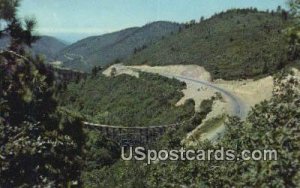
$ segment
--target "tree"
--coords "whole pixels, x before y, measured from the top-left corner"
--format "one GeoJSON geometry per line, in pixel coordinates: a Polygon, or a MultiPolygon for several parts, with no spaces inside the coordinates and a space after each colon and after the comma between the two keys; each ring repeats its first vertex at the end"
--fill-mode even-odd
{"type": "Polygon", "coordinates": [[[264,62],[263,69],[262,70],[262,74],[267,74],[269,71],[269,67],[267,62],[264,62]]]}
{"type": "Polygon", "coordinates": [[[192,26],[196,24],[196,20],[191,20],[189,24],[192,26]]]}
{"type": "Polygon", "coordinates": [[[97,76],[98,72],[102,70],[102,67],[100,66],[94,66],[92,69],[91,73],[93,78],[95,78],[97,76]]]}
{"type": "Polygon", "coordinates": [[[282,14],[281,12],[282,18],[285,22],[286,21],[288,20],[288,12],[284,10],[282,10],[282,14]]]}
{"type": "Polygon", "coordinates": [[[156,165],[150,166],[152,167],[147,173],[147,182],[149,186],[161,186],[170,184],[181,185],[188,187],[274,187],[297,187],[300,182],[300,167],[299,163],[300,153],[300,146],[299,129],[300,115],[299,111],[300,105],[299,101],[300,97],[300,88],[299,81],[293,77],[286,78],[280,75],[275,78],[275,86],[273,98],[269,101],[265,101],[253,108],[248,117],[244,122],[235,117],[230,117],[226,125],[226,131],[224,136],[218,143],[212,144],[205,142],[199,142],[199,145],[192,149],[199,149],[208,150],[224,148],[225,149],[232,149],[239,153],[244,150],[263,150],[268,149],[277,151],[277,160],[261,160],[257,161],[253,160],[217,161],[218,160],[204,161],[179,161],[166,163],[161,162],[156,165]],[[160,181],[152,181],[157,179],[160,181]]]}
{"type": "Polygon", "coordinates": [[[291,16],[295,18],[295,19],[292,20],[294,21],[293,25],[288,28],[287,27],[287,32],[286,32],[289,44],[289,57],[292,61],[293,60],[297,59],[300,55],[300,21],[299,17],[300,15],[300,1],[298,0],[289,0],[288,2],[290,9],[291,16]]]}
{"type": "Polygon", "coordinates": [[[282,9],[282,7],[280,6],[277,7],[277,12],[280,13],[282,9]]]}
{"type": "Polygon", "coordinates": [[[0,28],[2,34],[10,35],[11,40],[9,48],[0,51],[0,162],[0,187],[65,187],[75,182],[79,183],[80,172],[82,164],[81,156],[84,143],[84,136],[82,129],[81,117],[73,115],[57,108],[57,103],[53,96],[55,91],[55,82],[53,72],[44,65],[41,59],[30,56],[24,49],[25,45],[29,46],[39,38],[32,35],[35,24],[34,20],[21,20],[16,17],[16,11],[19,4],[19,0],[0,0],[0,20],[2,28],[0,28]]]}
{"type": "Polygon", "coordinates": [[[203,15],[200,19],[200,22],[203,22],[205,18],[204,17],[203,15]]]}
{"type": "Polygon", "coordinates": [[[117,69],[114,67],[112,67],[110,75],[111,77],[115,77],[117,73],[117,69]]]}
{"type": "Polygon", "coordinates": [[[289,6],[291,14],[296,17],[299,17],[299,15],[300,4],[299,0],[288,0],[287,2],[289,6]]]}
{"type": "Polygon", "coordinates": [[[274,10],[273,11],[272,9],[271,14],[273,17],[275,13],[274,14],[274,10]]]}

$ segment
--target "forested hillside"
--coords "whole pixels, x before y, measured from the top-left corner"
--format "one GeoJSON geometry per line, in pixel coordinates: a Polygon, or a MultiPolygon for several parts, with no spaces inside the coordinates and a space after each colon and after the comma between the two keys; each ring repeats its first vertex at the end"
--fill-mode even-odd
{"type": "MultiPolygon", "coordinates": [[[[290,78],[284,81],[282,75],[276,77],[274,95],[270,101],[265,101],[253,108],[249,114],[246,121],[242,121],[232,116],[226,124],[226,132],[222,139],[216,144],[209,142],[198,142],[197,146],[186,147],[186,149],[216,150],[222,147],[240,152],[244,149],[252,150],[275,149],[278,153],[278,160],[240,160],[236,159],[232,160],[208,160],[206,155],[204,160],[163,161],[159,161],[147,166],[145,161],[130,161],[116,160],[108,166],[92,168],[92,167],[84,171],[83,178],[85,187],[116,187],[121,185],[128,187],[171,187],[175,186],[186,187],[246,187],[250,185],[256,187],[298,187],[300,182],[300,171],[299,160],[300,154],[299,124],[300,120],[299,111],[300,106],[299,99],[300,84],[295,78],[290,78]]],[[[152,146],[152,148],[166,149],[170,150],[182,148],[181,140],[187,134],[187,130],[182,128],[170,131],[161,138],[159,142],[152,146]]]]}
{"type": "Polygon", "coordinates": [[[63,50],[57,55],[57,59],[63,62],[65,67],[71,68],[79,70],[91,70],[95,66],[102,66],[111,63],[115,61],[122,60],[127,58],[131,55],[145,48],[155,42],[159,40],[163,37],[167,36],[179,30],[180,25],[176,23],[160,21],[148,24],[142,27],[137,27],[126,29],[121,31],[103,35],[90,37],[77,42],[69,46],[63,50]]]}
{"type": "MultiPolygon", "coordinates": [[[[56,60],[55,59],[55,57],[57,53],[67,46],[67,44],[53,37],[47,36],[40,36],[38,40],[33,43],[31,48],[27,47],[25,48],[28,50],[32,52],[34,56],[35,55],[42,55],[45,59],[47,62],[56,60]]],[[[8,47],[9,47],[11,38],[7,35],[3,35],[0,40],[0,49],[4,49],[8,47]]]]}
{"type": "Polygon", "coordinates": [[[194,116],[194,101],[189,101],[183,106],[176,107],[175,105],[184,94],[180,91],[185,88],[185,84],[178,81],[162,77],[157,75],[153,75],[145,73],[141,73],[140,78],[124,75],[110,78],[102,75],[99,75],[77,84],[75,83],[70,84],[60,97],[61,105],[67,108],[78,112],[85,116],[87,120],[93,123],[126,126],[130,127],[135,126],[147,126],[171,124],[184,121],[194,116]]]}
{"type": "Polygon", "coordinates": [[[286,12],[282,10],[278,10],[278,12],[261,12],[254,9],[238,9],[220,13],[206,20],[203,20],[199,23],[192,22],[186,25],[186,29],[182,29],[178,34],[167,37],[128,59],[123,62],[126,64],[137,64],[159,65],[182,64],[195,64],[203,66],[212,74],[214,78],[237,79],[253,77],[268,74],[280,69],[287,63],[288,44],[283,30],[289,25],[290,21],[286,12]]]}
{"type": "Polygon", "coordinates": [[[200,23],[193,21],[180,27],[182,25],[166,22],[156,22],[140,28],[133,28],[99,37],[92,37],[75,44],[60,54],[70,68],[88,70],[97,65],[102,65],[121,57],[123,63],[132,64],[166,65],[171,64],[195,64],[203,66],[216,78],[237,79],[258,77],[272,73],[273,91],[271,97],[252,107],[246,118],[225,116],[230,111],[222,104],[229,103],[231,92],[221,88],[223,94],[206,92],[209,85],[217,89],[213,82],[204,82],[191,92],[207,96],[195,111],[195,103],[187,91],[190,85],[177,80],[150,73],[134,72],[137,77],[122,74],[112,67],[109,77],[102,75],[102,67],[95,67],[89,75],[81,77],[65,68],[60,72],[71,75],[75,81],[57,79],[53,71],[44,60],[34,54],[41,52],[49,57],[65,45],[51,38],[43,37],[39,40],[33,33],[36,23],[34,19],[22,19],[17,16],[20,5],[20,0],[0,0],[0,48],[0,187],[8,188],[13,187],[93,187],[97,188],[124,187],[129,188],[156,187],[279,187],[298,188],[300,183],[300,71],[296,69],[283,69],[286,65],[293,66],[295,62],[299,62],[300,52],[299,18],[300,12],[300,0],[290,0],[290,14],[280,8],[275,12],[260,12],[253,8],[232,10],[218,14],[206,20],[202,19],[200,23]],[[207,122],[204,129],[215,123],[214,113],[221,110],[224,127],[214,139],[202,141],[198,137],[190,136],[193,144],[185,142],[188,134],[197,128],[204,128],[200,123],[207,122]],[[130,151],[128,147],[135,144],[150,150],[160,151],[151,165],[146,164],[148,159],[124,161],[121,157],[121,147],[125,148],[126,155],[130,151]],[[173,160],[169,157],[162,159],[163,155],[172,151],[184,149],[203,150],[204,154],[188,160],[187,155],[173,160]],[[244,151],[255,151],[274,150],[278,157],[268,160],[253,155],[247,159],[240,158],[244,151]],[[234,151],[234,158],[229,159],[222,157],[218,160],[214,151],[223,149],[234,151]],[[105,130],[86,125],[86,121],[123,127],[115,127],[111,133],[105,125],[105,130]],[[146,126],[173,124],[179,125],[151,131],[146,126]],[[133,131],[136,137],[146,137],[147,142],[128,142],[133,131]],[[185,95],[188,100],[180,107],[175,104],[185,95]],[[27,45],[37,49],[33,54],[27,52],[27,45]],[[148,140],[149,135],[156,136],[155,132],[160,132],[161,137],[148,140]],[[145,134],[137,128],[126,131],[121,130],[141,126],[145,134]],[[114,136],[114,132],[121,134],[121,142],[114,136]]]}
{"type": "Polygon", "coordinates": [[[57,108],[57,102],[54,98],[54,94],[57,90],[53,73],[43,62],[40,58],[36,58],[25,52],[24,45],[29,46],[38,39],[31,33],[35,27],[35,21],[31,19],[23,20],[16,18],[16,12],[19,6],[19,1],[0,0],[0,19],[1,21],[0,30],[3,30],[11,36],[8,48],[0,51],[0,178],[0,187],[67,187],[79,179],[83,162],[82,155],[83,154],[84,136],[80,117],[65,114],[57,108]]]}
{"type": "Polygon", "coordinates": [[[38,55],[39,54],[45,57],[47,62],[55,61],[56,56],[58,52],[59,52],[67,46],[68,45],[64,42],[60,40],[53,37],[47,36],[41,36],[39,40],[32,44],[32,47],[34,55],[38,55]]]}

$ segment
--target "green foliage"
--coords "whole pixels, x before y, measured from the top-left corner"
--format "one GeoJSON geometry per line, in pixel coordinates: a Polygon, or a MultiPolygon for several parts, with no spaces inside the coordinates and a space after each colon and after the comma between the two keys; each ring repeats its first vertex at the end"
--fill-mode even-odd
{"type": "MultiPolygon", "coordinates": [[[[215,160],[207,161],[163,161],[148,166],[141,162],[137,162],[133,161],[129,162],[119,161],[109,168],[100,169],[94,173],[100,181],[94,184],[103,187],[120,187],[124,186],[129,187],[134,187],[134,181],[143,187],[250,187],[297,187],[300,183],[300,139],[299,134],[300,110],[300,92],[300,86],[298,82],[292,78],[285,81],[277,79],[275,83],[274,96],[270,101],[265,101],[253,108],[250,114],[245,122],[241,122],[238,118],[230,118],[226,125],[227,129],[225,135],[218,143],[213,145],[208,142],[202,142],[198,145],[191,148],[204,150],[219,149],[222,147],[240,152],[245,149],[253,151],[253,150],[274,149],[278,152],[278,161],[251,160],[245,161],[240,160],[230,161],[219,161],[215,160]]],[[[180,144],[173,145],[162,140],[163,145],[159,145],[159,148],[167,148],[172,149],[180,147],[180,144]]],[[[171,136],[169,141],[180,138],[179,136],[170,132],[166,134],[171,136]]]]}
{"type": "Polygon", "coordinates": [[[270,74],[277,71],[278,64],[283,62],[286,63],[288,46],[283,30],[289,25],[292,19],[288,20],[283,19],[281,12],[272,14],[251,9],[236,9],[230,10],[225,13],[221,13],[181,31],[180,33],[167,37],[163,40],[156,43],[150,46],[146,49],[134,55],[129,59],[124,61],[125,64],[169,65],[174,64],[194,64],[203,66],[212,74],[214,78],[235,79],[248,78],[260,76],[265,73],[270,74]],[[266,64],[268,71],[263,70],[266,64]]]}
{"type": "Polygon", "coordinates": [[[293,16],[298,17],[299,17],[300,3],[300,1],[298,0],[288,0],[288,4],[290,8],[290,12],[291,12],[293,16]]]}
{"type": "Polygon", "coordinates": [[[1,177],[0,185],[9,186],[59,185],[63,185],[72,180],[77,180],[80,175],[81,161],[80,157],[83,135],[81,135],[81,119],[71,120],[64,120],[63,115],[56,112],[56,102],[53,98],[53,80],[51,77],[51,72],[48,72],[45,66],[37,60],[31,59],[26,60],[18,58],[10,54],[4,54],[0,65],[1,75],[1,88],[0,97],[2,102],[0,116],[2,121],[0,125],[1,129],[0,139],[1,161],[0,159],[1,169],[0,171],[1,177]]]}
{"type": "Polygon", "coordinates": [[[153,75],[146,73],[140,73],[140,78],[136,78],[128,75],[122,75],[110,78],[100,75],[95,78],[92,78],[78,84],[73,83],[69,85],[67,89],[60,97],[61,105],[81,113],[91,122],[103,124],[127,126],[146,126],[168,124],[179,122],[188,119],[194,115],[194,102],[188,102],[182,106],[175,106],[175,105],[183,95],[181,90],[185,88],[184,84],[178,81],[162,77],[157,75],[153,75]]]}
{"type": "Polygon", "coordinates": [[[91,72],[92,76],[92,77],[96,77],[97,75],[102,69],[100,66],[96,66],[94,67],[93,68],[91,72]]]}
{"type": "Polygon", "coordinates": [[[288,3],[290,7],[290,11],[292,16],[296,19],[293,20],[293,25],[289,26],[286,30],[287,40],[289,44],[289,55],[291,59],[296,60],[294,59],[299,59],[300,55],[300,27],[299,12],[300,2],[297,0],[289,0],[288,3]]]}
{"type": "Polygon", "coordinates": [[[17,8],[19,7],[20,3],[20,1],[18,0],[1,0],[0,5],[0,18],[6,20],[10,20],[10,21],[14,19],[15,19],[16,15],[17,8]]]}
{"type": "MultiPolygon", "coordinates": [[[[60,105],[65,106],[62,109],[68,112],[73,111],[77,111],[85,116],[88,121],[105,124],[129,126],[145,126],[158,125],[186,121],[179,131],[172,130],[162,139],[161,144],[165,143],[178,146],[181,140],[173,140],[181,137],[196,126],[201,123],[204,112],[208,110],[211,103],[207,101],[206,108],[202,114],[194,114],[194,100],[188,100],[183,106],[177,107],[175,105],[183,95],[181,90],[185,88],[184,84],[176,80],[141,72],[139,78],[126,75],[122,75],[110,78],[104,76],[99,74],[77,84],[72,82],[65,91],[59,96],[60,100],[60,105]],[[191,121],[193,123],[191,128],[191,121]]],[[[87,130],[86,151],[86,165],[82,177],[85,187],[117,186],[114,182],[119,183],[129,177],[134,175],[137,177],[136,172],[140,171],[139,167],[120,163],[120,148],[117,143],[107,139],[97,131],[87,130]],[[129,170],[128,168],[134,168],[129,170]]],[[[131,182],[125,182],[124,186],[135,187],[141,187],[144,181],[135,179],[131,182]]],[[[140,178],[142,178],[142,172],[140,178]]]]}
{"type": "Polygon", "coordinates": [[[110,165],[117,161],[120,157],[120,148],[118,144],[106,138],[100,133],[96,131],[88,131],[88,135],[87,133],[88,140],[86,144],[87,145],[86,150],[87,148],[87,155],[86,159],[87,163],[87,170],[100,168],[104,166],[110,165]]]}
{"type": "MultiPolygon", "coordinates": [[[[134,161],[126,162],[119,160],[108,166],[106,165],[104,166],[98,165],[98,168],[87,168],[84,173],[82,177],[84,184],[84,186],[89,187],[134,187],[138,188],[143,187],[163,187],[173,185],[177,184],[171,183],[166,183],[160,180],[154,180],[154,178],[160,175],[155,174],[162,172],[155,168],[151,165],[148,166],[142,162],[134,161]]],[[[183,122],[181,126],[177,129],[169,129],[163,136],[159,141],[151,146],[152,150],[154,148],[158,149],[165,148],[173,149],[181,147],[181,139],[191,130],[201,123],[205,111],[206,112],[205,116],[210,112],[212,103],[209,99],[208,101],[204,102],[207,108],[203,109],[202,113],[197,113],[190,119],[183,122]]],[[[189,100],[186,102],[194,105],[194,100],[189,100]]],[[[172,171],[173,175],[171,176],[176,176],[177,172],[172,171]]],[[[98,140],[104,141],[100,135],[98,140]]],[[[101,146],[107,148],[107,146],[102,146],[106,144],[101,143],[101,146]]],[[[103,150],[98,152],[103,153],[103,150]]],[[[108,152],[106,149],[104,152],[108,152]]],[[[103,163],[97,163],[102,165],[103,163]]]]}
{"type": "Polygon", "coordinates": [[[207,100],[203,100],[200,105],[200,113],[202,116],[206,116],[206,114],[207,114],[212,110],[212,106],[215,98],[213,96],[211,99],[207,100]]]}
{"type": "Polygon", "coordinates": [[[99,36],[92,36],[79,41],[67,47],[58,53],[57,57],[60,61],[64,62],[64,66],[68,68],[85,71],[90,71],[95,66],[104,66],[111,63],[116,63],[120,60],[126,59],[134,53],[143,50],[147,46],[155,42],[160,40],[163,36],[170,35],[171,32],[175,32],[180,28],[180,24],[176,23],[161,21],[151,23],[141,27],[137,27],[129,28],[116,32],[111,33],[99,36]]]}
{"type": "Polygon", "coordinates": [[[121,153],[119,145],[113,141],[107,139],[100,133],[96,131],[87,130],[87,135],[88,139],[86,145],[86,163],[82,176],[82,183],[83,181],[85,187],[93,187],[100,184],[97,174],[99,171],[99,169],[103,170],[113,164],[120,159],[120,153],[121,153]]]}
{"type": "Polygon", "coordinates": [[[57,104],[53,96],[55,90],[54,77],[52,72],[43,63],[40,58],[33,58],[29,55],[25,54],[24,45],[29,45],[37,39],[31,32],[36,22],[27,19],[24,24],[15,17],[16,13],[16,9],[19,1],[11,0],[1,0],[0,5],[0,15],[1,23],[7,27],[3,28],[8,35],[10,35],[11,41],[9,49],[0,52],[0,162],[0,187],[65,187],[73,181],[79,182],[79,178],[81,173],[82,161],[81,155],[84,142],[84,136],[82,130],[81,117],[66,115],[62,111],[57,111],[57,104]]]}

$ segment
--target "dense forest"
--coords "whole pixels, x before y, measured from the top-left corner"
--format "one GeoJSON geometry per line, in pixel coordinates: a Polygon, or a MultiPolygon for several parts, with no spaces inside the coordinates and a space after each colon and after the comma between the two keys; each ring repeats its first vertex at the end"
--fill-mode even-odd
{"type": "Polygon", "coordinates": [[[180,81],[146,73],[140,73],[139,78],[126,75],[107,77],[96,71],[85,79],[78,79],[70,83],[59,83],[53,69],[46,65],[40,56],[30,54],[24,46],[31,47],[39,38],[32,34],[36,24],[32,19],[21,19],[16,16],[20,1],[16,0],[0,0],[0,38],[9,35],[10,39],[8,48],[0,50],[0,187],[300,187],[300,139],[299,135],[300,123],[300,79],[287,69],[281,69],[286,65],[292,66],[298,61],[300,52],[299,21],[299,0],[290,0],[290,12],[281,9],[267,13],[255,9],[233,10],[219,14],[198,24],[191,22],[177,33],[165,38],[151,46],[137,51],[133,57],[125,63],[132,64],[147,64],[157,65],[182,63],[199,64],[211,71],[215,78],[243,78],[274,73],[274,84],[273,97],[253,107],[245,120],[234,117],[227,118],[225,135],[215,142],[205,141],[186,148],[211,150],[222,147],[239,151],[245,149],[252,150],[275,149],[278,153],[278,161],[255,160],[212,161],[158,161],[150,166],[140,161],[123,161],[120,157],[120,147],[117,142],[106,137],[101,132],[89,129],[83,125],[83,121],[124,126],[147,126],[180,122],[180,127],[168,130],[157,142],[149,143],[147,147],[155,149],[177,149],[185,146],[182,141],[190,131],[196,128],[212,109],[214,97],[201,103],[199,111],[195,112],[194,101],[188,100],[183,106],[174,106],[183,95],[182,90],[187,86],[180,81]],[[212,55],[212,51],[217,52],[220,56],[212,55]],[[225,56],[224,49],[228,49],[225,56]]]}
{"type": "Polygon", "coordinates": [[[27,53],[23,46],[30,46],[39,39],[31,34],[36,24],[35,20],[29,19],[21,20],[16,17],[16,12],[20,2],[19,1],[1,0],[0,5],[1,33],[11,37],[9,48],[0,51],[0,163],[0,187],[66,187],[72,184],[80,184],[79,178],[84,161],[82,157],[85,138],[82,128],[80,117],[72,116],[57,108],[57,101],[53,98],[57,90],[55,83],[55,78],[53,72],[43,63],[42,59],[38,57],[34,57],[27,53]]]}
{"type": "Polygon", "coordinates": [[[90,71],[94,66],[104,66],[111,63],[122,59],[126,59],[132,54],[147,46],[148,46],[155,42],[160,40],[162,37],[167,36],[174,32],[178,31],[181,24],[169,22],[160,21],[147,24],[141,27],[136,27],[130,28],[115,32],[98,36],[94,36],[86,38],[75,43],[67,47],[60,51],[56,55],[58,60],[62,61],[64,67],[80,70],[90,71]]]}
{"type": "MultiPolygon", "coordinates": [[[[277,161],[252,160],[246,161],[219,161],[215,160],[207,161],[161,161],[156,164],[145,165],[145,162],[135,161],[119,161],[108,167],[100,168],[89,172],[85,172],[83,177],[87,187],[175,187],[179,186],[188,187],[292,187],[298,187],[300,183],[300,167],[299,163],[300,153],[300,147],[299,128],[300,116],[299,112],[300,106],[300,90],[294,90],[299,87],[299,81],[292,77],[285,80],[283,75],[279,74],[275,81],[276,87],[273,98],[258,105],[252,109],[248,116],[246,121],[242,122],[238,118],[232,117],[226,124],[227,130],[224,136],[216,145],[209,142],[202,142],[189,149],[217,149],[221,147],[238,151],[245,149],[253,150],[269,148],[276,149],[279,155],[277,161]]],[[[153,148],[159,148],[170,149],[181,148],[181,143],[175,140],[186,134],[182,129],[168,132],[153,148]]]]}
{"type": "Polygon", "coordinates": [[[251,9],[235,9],[217,14],[206,20],[202,19],[199,23],[194,21],[190,22],[176,34],[166,37],[162,40],[135,54],[129,59],[124,61],[125,64],[136,65],[142,64],[153,65],[190,64],[200,65],[204,67],[212,74],[213,78],[233,79],[250,78],[256,77],[273,73],[279,70],[294,59],[287,57],[289,46],[285,36],[284,29],[291,23],[293,18],[289,17],[285,10],[280,9],[270,12],[259,11],[253,8],[251,9]]]}
{"type": "Polygon", "coordinates": [[[90,122],[111,125],[117,125],[130,127],[135,126],[148,126],[170,124],[177,123],[191,118],[194,114],[194,101],[187,101],[185,105],[176,107],[176,103],[183,97],[183,93],[180,91],[185,88],[185,84],[173,79],[166,78],[161,76],[144,73],[140,73],[140,77],[138,78],[126,75],[119,76],[110,78],[103,75],[92,77],[77,84],[75,83],[69,84],[67,88],[59,97],[61,105],[69,109],[75,110],[82,114],[90,122]]]}

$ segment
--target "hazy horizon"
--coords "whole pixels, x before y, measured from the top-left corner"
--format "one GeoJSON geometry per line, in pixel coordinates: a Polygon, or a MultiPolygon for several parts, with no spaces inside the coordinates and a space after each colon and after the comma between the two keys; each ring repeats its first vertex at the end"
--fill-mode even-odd
{"type": "Polygon", "coordinates": [[[23,0],[21,6],[19,16],[24,17],[35,17],[38,23],[36,31],[41,35],[46,35],[58,38],[69,43],[72,43],[90,36],[101,35],[132,27],[140,27],[148,23],[159,21],[168,21],[172,22],[183,23],[194,19],[199,20],[203,15],[206,19],[216,13],[233,8],[244,8],[255,7],[261,10],[273,10],[280,6],[285,7],[285,0],[266,0],[262,1],[258,0],[223,0],[225,1],[214,0],[207,2],[203,0],[147,0],[143,1],[135,0],[126,1],[131,3],[125,3],[121,0],[117,0],[113,2],[106,0],[91,0],[88,2],[81,0],[74,0],[72,4],[67,0],[45,0],[41,1],[31,0],[23,0]]]}

